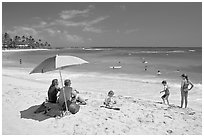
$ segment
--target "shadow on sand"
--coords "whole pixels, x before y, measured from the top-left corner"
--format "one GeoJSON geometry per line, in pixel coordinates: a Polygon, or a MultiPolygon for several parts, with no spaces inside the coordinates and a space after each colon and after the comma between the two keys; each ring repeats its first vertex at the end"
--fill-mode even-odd
{"type": "Polygon", "coordinates": [[[48,116],[47,116],[42,113],[44,112],[40,113],[36,113],[38,114],[33,113],[42,105],[34,105],[36,106],[31,106],[31,107],[25,110],[19,112],[21,113],[21,118],[30,119],[37,120],[38,121],[42,121],[52,117],[48,116]]]}

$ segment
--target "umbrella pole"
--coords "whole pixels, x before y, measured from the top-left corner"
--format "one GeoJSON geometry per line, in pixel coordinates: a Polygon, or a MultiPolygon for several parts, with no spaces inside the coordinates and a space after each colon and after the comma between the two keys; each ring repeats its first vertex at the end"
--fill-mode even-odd
{"type": "Polygon", "coordinates": [[[60,68],[59,70],[60,76],[62,86],[62,90],[64,95],[65,104],[66,110],[67,113],[68,110],[66,98],[63,86],[63,82],[61,72],[60,68]]]}

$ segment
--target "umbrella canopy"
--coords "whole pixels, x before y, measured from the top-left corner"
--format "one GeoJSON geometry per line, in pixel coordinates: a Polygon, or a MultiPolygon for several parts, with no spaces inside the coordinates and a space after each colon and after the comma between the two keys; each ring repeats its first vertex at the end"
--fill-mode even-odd
{"type": "MultiPolygon", "coordinates": [[[[35,73],[44,73],[49,71],[58,70],[59,70],[61,81],[62,87],[63,87],[63,83],[60,69],[62,69],[62,68],[71,66],[78,65],[86,63],[88,63],[88,62],[80,58],[73,56],[66,56],[56,55],[56,56],[48,58],[42,62],[30,72],[30,74],[35,73]]],[[[68,102],[66,100],[64,89],[62,88],[63,94],[64,94],[64,98],[65,102],[68,102]]],[[[68,108],[67,103],[66,103],[65,103],[66,109],[68,112],[68,108]]]]}
{"type": "Polygon", "coordinates": [[[66,67],[77,65],[84,64],[84,63],[88,63],[88,62],[80,58],[73,56],[67,56],[57,55],[53,57],[51,57],[46,59],[33,69],[30,73],[30,74],[35,73],[44,73],[46,72],[55,70],[60,69],[66,67]]]}

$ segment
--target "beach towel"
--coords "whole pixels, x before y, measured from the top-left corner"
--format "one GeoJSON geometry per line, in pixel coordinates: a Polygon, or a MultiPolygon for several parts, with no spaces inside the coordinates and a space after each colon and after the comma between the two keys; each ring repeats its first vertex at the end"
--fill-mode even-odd
{"type": "Polygon", "coordinates": [[[47,111],[45,115],[52,117],[56,117],[61,116],[63,115],[63,111],[62,111],[58,109],[49,109],[51,110],[47,111]]]}
{"type": "Polygon", "coordinates": [[[37,114],[39,113],[48,111],[50,108],[45,105],[45,102],[43,102],[40,106],[40,107],[35,110],[34,113],[37,114]]]}

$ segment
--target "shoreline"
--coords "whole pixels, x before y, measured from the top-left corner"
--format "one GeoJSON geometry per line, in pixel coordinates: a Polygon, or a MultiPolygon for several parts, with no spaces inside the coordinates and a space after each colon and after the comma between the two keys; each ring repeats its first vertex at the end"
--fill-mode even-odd
{"type": "Polygon", "coordinates": [[[2,49],[3,54],[4,53],[11,52],[18,52],[31,51],[42,51],[53,50],[51,49],[3,49],[5,50],[2,49]]]}

